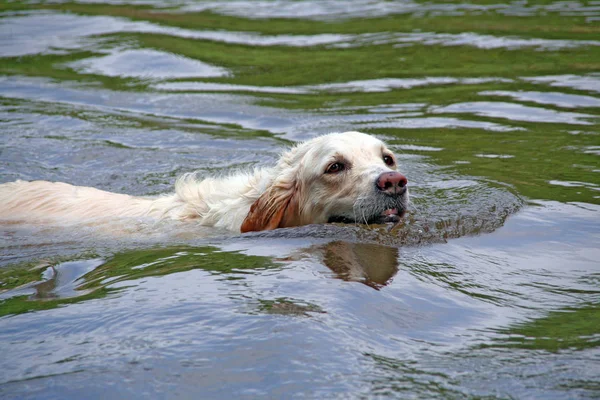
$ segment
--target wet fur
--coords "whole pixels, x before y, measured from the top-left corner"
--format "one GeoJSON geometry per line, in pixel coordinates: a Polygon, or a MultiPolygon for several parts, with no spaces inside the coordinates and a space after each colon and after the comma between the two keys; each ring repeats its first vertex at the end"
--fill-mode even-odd
{"type": "Polygon", "coordinates": [[[176,181],[174,193],[155,197],[138,197],[108,192],[93,188],[45,181],[17,181],[0,185],[0,219],[30,222],[42,222],[50,220],[74,222],[104,218],[127,217],[150,217],[158,219],[193,220],[202,225],[218,227],[240,232],[265,230],[325,222],[338,219],[361,222],[372,222],[380,218],[383,210],[391,208],[405,209],[408,201],[408,193],[400,197],[387,196],[377,192],[374,182],[380,173],[392,170],[382,162],[382,151],[391,154],[382,142],[371,136],[356,131],[321,136],[297,145],[283,154],[275,167],[258,169],[225,177],[215,177],[198,180],[195,174],[186,174],[176,181]],[[348,170],[338,174],[325,174],[328,165],[337,161],[348,163],[348,170]]]}

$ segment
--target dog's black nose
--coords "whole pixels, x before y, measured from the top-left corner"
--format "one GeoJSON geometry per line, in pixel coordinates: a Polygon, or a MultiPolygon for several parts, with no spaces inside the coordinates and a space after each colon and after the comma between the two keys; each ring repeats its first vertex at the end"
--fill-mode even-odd
{"type": "Polygon", "coordinates": [[[376,186],[381,190],[387,193],[392,194],[400,194],[404,192],[407,184],[407,178],[401,173],[394,171],[382,173],[376,180],[376,186]]]}

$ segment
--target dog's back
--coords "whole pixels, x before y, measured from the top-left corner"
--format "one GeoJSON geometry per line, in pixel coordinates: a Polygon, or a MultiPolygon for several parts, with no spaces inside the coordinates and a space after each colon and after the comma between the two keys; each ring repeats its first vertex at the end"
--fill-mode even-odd
{"type": "Polygon", "coordinates": [[[153,201],[149,199],[140,198],[122,194],[112,193],[89,187],[74,186],[64,183],[41,181],[27,182],[23,181],[0,184],[0,219],[82,219],[95,218],[109,215],[118,216],[129,216],[133,217],[146,215],[151,208],[153,201]]]}
{"type": "Polygon", "coordinates": [[[15,221],[33,223],[48,221],[77,222],[98,219],[126,217],[151,217],[157,219],[167,218],[177,220],[195,219],[202,225],[221,227],[231,230],[238,230],[245,218],[251,205],[266,187],[270,176],[267,170],[258,169],[249,174],[244,173],[220,178],[208,178],[200,181],[196,180],[194,174],[187,174],[178,179],[174,193],[153,197],[139,197],[109,192],[90,187],[76,186],[65,183],[42,181],[19,181],[0,184],[0,221],[15,221]]]}

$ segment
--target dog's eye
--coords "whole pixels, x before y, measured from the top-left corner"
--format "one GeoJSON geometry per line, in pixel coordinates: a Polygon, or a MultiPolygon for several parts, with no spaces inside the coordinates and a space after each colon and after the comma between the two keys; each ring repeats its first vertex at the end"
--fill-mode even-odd
{"type": "Polygon", "coordinates": [[[389,166],[393,166],[395,164],[394,159],[390,156],[387,155],[383,157],[383,159],[384,163],[389,166]]]}
{"type": "Polygon", "coordinates": [[[332,174],[333,173],[337,173],[342,171],[345,170],[346,166],[342,163],[333,163],[327,168],[326,173],[332,174]]]}

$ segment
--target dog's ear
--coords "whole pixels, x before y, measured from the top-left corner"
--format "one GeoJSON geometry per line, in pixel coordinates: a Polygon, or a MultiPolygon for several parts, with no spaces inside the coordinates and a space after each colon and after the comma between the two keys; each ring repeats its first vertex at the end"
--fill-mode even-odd
{"type": "Polygon", "coordinates": [[[270,230],[290,226],[295,226],[298,218],[298,202],[299,190],[295,182],[283,185],[272,186],[253,203],[248,214],[242,224],[241,229],[242,233],[254,231],[270,230]]]}

